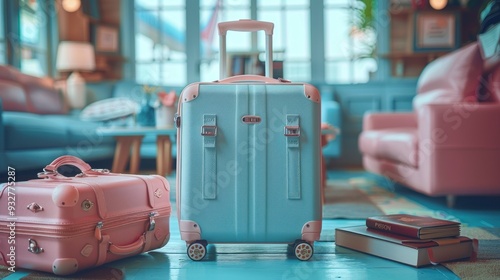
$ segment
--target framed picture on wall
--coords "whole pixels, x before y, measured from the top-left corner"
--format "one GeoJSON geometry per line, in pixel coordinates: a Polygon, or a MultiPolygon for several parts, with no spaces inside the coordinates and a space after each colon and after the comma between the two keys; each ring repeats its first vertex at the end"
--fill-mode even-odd
{"type": "Polygon", "coordinates": [[[437,12],[431,11],[420,11],[415,13],[414,26],[413,50],[416,52],[441,51],[449,51],[458,48],[460,45],[460,15],[456,12],[449,12],[441,11],[437,12]]]}
{"type": "Polygon", "coordinates": [[[119,31],[117,27],[95,24],[92,28],[92,39],[95,47],[95,51],[99,53],[119,53],[119,31]]]}

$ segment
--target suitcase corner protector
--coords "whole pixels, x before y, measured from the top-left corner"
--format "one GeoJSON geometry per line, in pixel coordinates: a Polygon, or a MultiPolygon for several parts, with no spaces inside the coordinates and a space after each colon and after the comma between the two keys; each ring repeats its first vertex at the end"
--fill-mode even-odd
{"type": "Polygon", "coordinates": [[[306,83],[307,84],[304,84],[305,89],[304,92],[305,97],[311,101],[316,103],[320,103],[321,97],[319,90],[314,86],[306,83]]]}
{"type": "Polygon", "coordinates": [[[181,94],[181,96],[180,101],[184,103],[189,102],[195,99],[199,96],[199,83],[192,83],[184,88],[181,94]]]}
{"type": "Polygon", "coordinates": [[[188,220],[180,220],[179,223],[179,228],[181,235],[181,239],[187,242],[193,241],[202,239],[201,238],[201,229],[199,225],[196,222],[188,220]]]}
{"type": "Polygon", "coordinates": [[[316,221],[310,221],[306,222],[302,228],[302,239],[307,241],[309,242],[313,242],[317,240],[319,240],[321,231],[322,229],[322,222],[323,221],[320,220],[316,221]]]}
{"type": "Polygon", "coordinates": [[[52,269],[55,275],[67,275],[72,274],[78,271],[79,267],[78,262],[75,258],[58,258],[60,259],[55,259],[52,265],[52,269]]]}

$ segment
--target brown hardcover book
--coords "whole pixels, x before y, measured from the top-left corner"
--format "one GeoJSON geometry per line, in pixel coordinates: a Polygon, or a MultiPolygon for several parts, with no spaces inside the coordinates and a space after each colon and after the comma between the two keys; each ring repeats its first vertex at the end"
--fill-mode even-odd
{"type": "Polygon", "coordinates": [[[392,215],[387,215],[370,217],[366,219],[366,226],[370,228],[402,235],[414,238],[422,239],[426,239],[447,237],[460,236],[460,223],[456,222],[428,217],[417,216],[405,214],[394,214],[392,215]]]}
{"type": "Polygon", "coordinates": [[[335,234],[335,242],[337,246],[344,247],[413,266],[418,267],[432,264],[436,264],[456,260],[470,258],[475,258],[477,246],[472,239],[463,236],[430,240],[424,240],[408,238],[404,236],[376,230],[368,228],[364,225],[351,227],[337,228],[335,234]]]}

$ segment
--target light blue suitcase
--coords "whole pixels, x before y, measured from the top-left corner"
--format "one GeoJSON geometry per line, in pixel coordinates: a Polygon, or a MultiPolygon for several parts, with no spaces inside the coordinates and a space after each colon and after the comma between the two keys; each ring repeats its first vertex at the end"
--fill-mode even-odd
{"type": "Polygon", "coordinates": [[[301,260],[309,260],[313,254],[313,242],[319,239],[322,226],[322,189],[320,185],[320,95],[316,88],[308,84],[272,79],[272,39],[273,23],[248,20],[219,23],[221,43],[221,76],[225,78],[225,35],[228,30],[241,31],[266,30],[266,76],[246,75],[232,77],[209,83],[195,83],[188,86],[181,93],[176,123],[178,127],[177,198],[179,226],[182,240],[186,240],[188,256],[194,260],[202,260],[206,254],[207,243],[287,243],[292,245],[296,257],[301,260]]]}

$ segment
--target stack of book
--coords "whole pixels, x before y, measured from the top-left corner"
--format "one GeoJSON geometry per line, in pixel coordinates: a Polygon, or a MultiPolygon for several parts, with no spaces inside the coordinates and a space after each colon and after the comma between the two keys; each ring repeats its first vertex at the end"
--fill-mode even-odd
{"type": "Polygon", "coordinates": [[[366,218],[366,225],[337,228],[335,234],[335,241],[336,245],[418,267],[450,261],[475,257],[477,245],[477,241],[460,235],[460,222],[403,214],[395,214],[366,218]]]}

